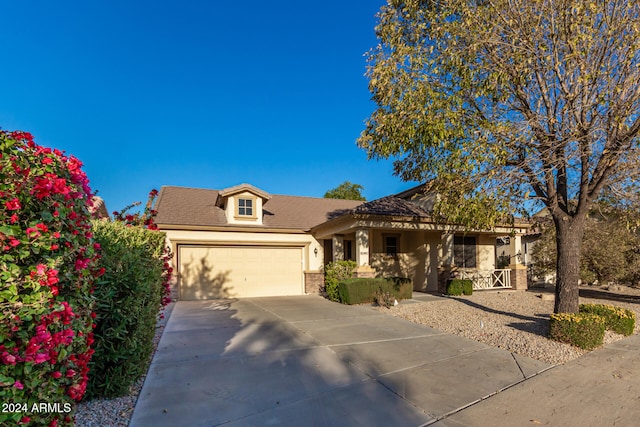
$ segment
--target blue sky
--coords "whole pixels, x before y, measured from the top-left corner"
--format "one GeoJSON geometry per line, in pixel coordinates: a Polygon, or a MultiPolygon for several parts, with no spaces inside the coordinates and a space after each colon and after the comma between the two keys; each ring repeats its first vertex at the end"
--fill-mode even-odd
{"type": "Polygon", "coordinates": [[[367,86],[365,52],[376,45],[375,16],[385,0],[361,0],[309,2],[286,0],[230,2],[216,1],[96,1],[0,1],[3,28],[0,43],[3,60],[0,69],[0,128],[32,132],[39,144],[61,149],[81,159],[92,186],[105,199],[110,212],[135,201],[144,201],[150,189],[170,185],[223,189],[246,181],[270,193],[322,197],[324,192],[347,180],[363,185],[368,200],[401,191],[412,186],[393,176],[391,162],[368,161],[355,142],[374,107],[367,86]]]}

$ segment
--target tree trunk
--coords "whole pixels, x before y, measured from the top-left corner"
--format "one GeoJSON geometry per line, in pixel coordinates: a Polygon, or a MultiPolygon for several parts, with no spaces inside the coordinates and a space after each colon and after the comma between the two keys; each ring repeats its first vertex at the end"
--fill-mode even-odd
{"type": "Polygon", "coordinates": [[[554,216],[554,221],[556,229],[556,237],[557,257],[555,303],[554,313],[577,313],[579,310],[579,294],[580,262],[581,245],[583,237],[585,220],[584,216],[576,216],[560,215],[559,219],[554,216]]]}

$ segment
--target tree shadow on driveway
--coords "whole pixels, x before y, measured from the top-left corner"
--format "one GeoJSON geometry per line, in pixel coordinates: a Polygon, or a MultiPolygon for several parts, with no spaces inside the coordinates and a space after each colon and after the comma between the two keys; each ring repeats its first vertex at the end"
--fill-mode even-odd
{"type": "Polygon", "coordinates": [[[405,421],[395,425],[419,425],[429,419],[403,400],[371,379],[356,367],[344,361],[333,351],[263,307],[248,300],[179,301],[174,308],[155,355],[130,423],[130,427],[145,426],[285,425],[310,425],[326,426],[341,425],[375,425],[381,421],[387,425],[393,425],[395,420],[405,421]]]}

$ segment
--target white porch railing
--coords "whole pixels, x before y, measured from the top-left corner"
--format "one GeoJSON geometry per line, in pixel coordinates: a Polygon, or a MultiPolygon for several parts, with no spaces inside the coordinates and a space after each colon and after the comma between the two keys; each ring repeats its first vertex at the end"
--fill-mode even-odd
{"type": "Polygon", "coordinates": [[[474,290],[498,289],[503,288],[511,288],[510,273],[511,269],[480,270],[474,269],[460,269],[458,271],[460,279],[465,279],[472,280],[474,290]]]}

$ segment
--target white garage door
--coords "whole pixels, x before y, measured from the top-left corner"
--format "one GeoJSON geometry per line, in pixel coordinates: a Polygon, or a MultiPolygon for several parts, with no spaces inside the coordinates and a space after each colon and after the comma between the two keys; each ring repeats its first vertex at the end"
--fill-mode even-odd
{"type": "Polygon", "coordinates": [[[299,295],[303,294],[302,248],[277,247],[265,246],[202,246],[180,245],[178,251],[178,257],[180,280],[180,298],[184,300],[291,295],[299,295]]]}

